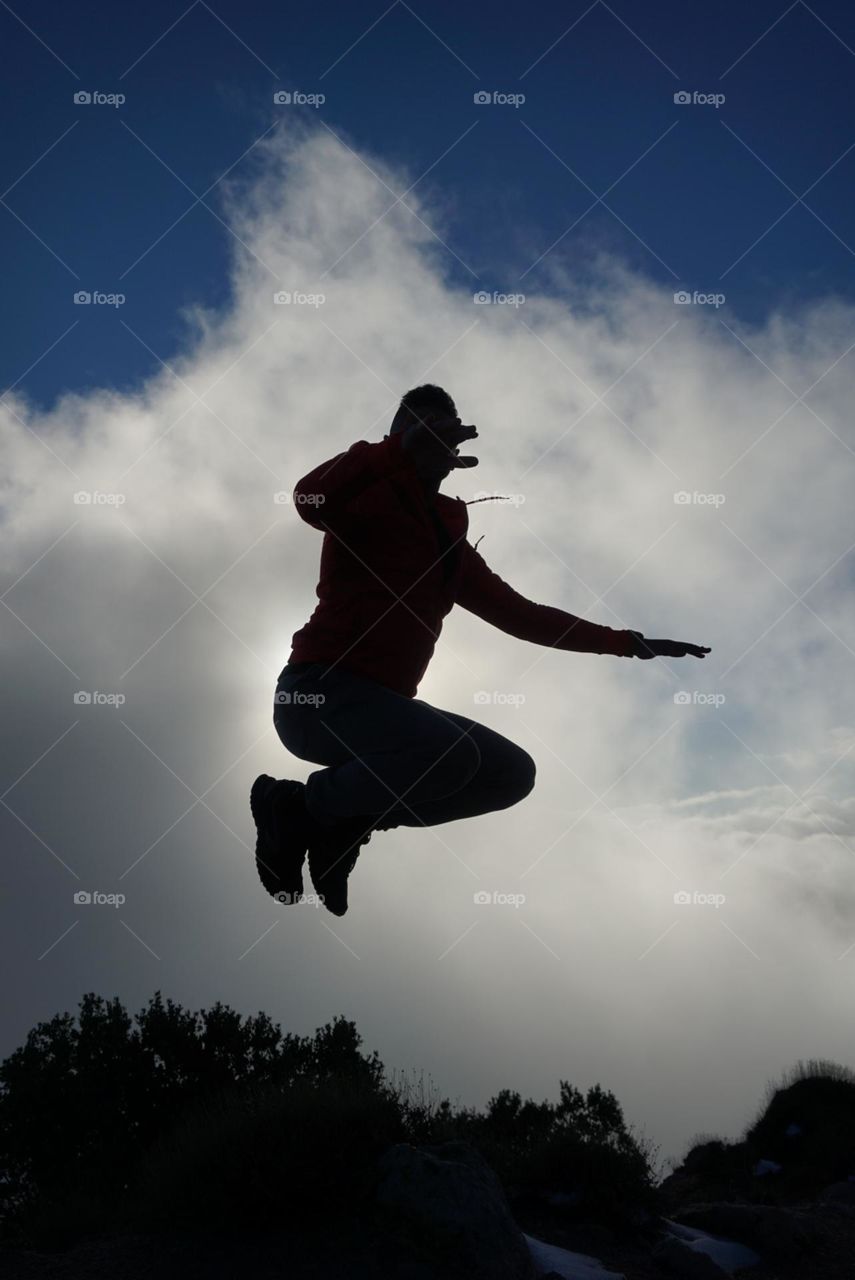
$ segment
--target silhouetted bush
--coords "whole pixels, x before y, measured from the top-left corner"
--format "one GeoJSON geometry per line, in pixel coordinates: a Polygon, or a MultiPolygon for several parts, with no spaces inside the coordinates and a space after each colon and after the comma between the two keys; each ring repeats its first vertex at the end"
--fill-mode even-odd
{"type": "Polygon", "coordinates": [[[745,1132],[744,1143],[753,1160],[768,1159],[780,1164],[781,1172],[763,1177],[764,1187],[779,1194],[774,1198],[789,1198],[819,1190],[830,1183],[855,1177],[855,1073],[840,1064],[823,1060],[798,1063],[776,1083],[770,1082],[767,1086],[765,1102],[754,1122],[745,1132]]]}
{"type": "Polygon", "coordinates": [[[495,1169],[510,1195],[539,1193],[558,1197],[566,1217],[619,1225],[627,1223],[641,1210],[653,1210],[656,1206],[654,1151],[647,1142],[637,1139],[626,1125],[621,1107],[614,1095],[595,1084],[585,1095],[566,1081],[561,1081],[559,1103],[523,1101],[519,1094],[505,1089],[491,1099],[484,1115],[470,1109],[446,1119],[455,1136],[468,1138],[495,1169]]]}
{"type": "Polygon", "coordinates": [[[368,1210],[376,1161],[385,1148],[408,1137],[394,1096],[364,1080],[344,1078],[319,1082],[299,1081],[284,1089],[269,1084],[220,1094],[192,1107],[186,1117],[144,1156],[130,1194],[126,1220],[134,1229],[248,1227],[323,1230],[331,1221],[359,1217],[368,1210]]]}
{"type": "Polygon", "coordinates": [[[840,1064],[823,1060],[800,1061],[777,1081],[767,1083],[765,1095],[753,1122],[747,1126],[741,1139],[734,1142],[699,1134],[669,1179],[666,1190],[669,1203],[686,1195],[689,1189],[696,1200],[737,1199],[779,1206],[814,1197],[830,1184],[855,1178],[855,1072],[840,1064]]]}
{"type": "Polygon", "coordinates": [[[77,1017],[63,1013],[31,1030],[24,1045],[0,1065],[0,1208],[6,1240],[58,1248],[84,1236],[153,1229],[270,1227],[310,1229],[357,1218],[370,1207],[377,1157],[394,1142],[431,1143],[459,1137],[469,1140],[493,1166],[511,1197],[518,1190],[573,1193],[586,1217],[617,1220],[650,1203],[653,1179],[650,1152],[629,1133],[615,1097],[596,1086],[584,1095],[563,1081],[558,1104],[523,1102],[518,1094],[503,1090],[482,1113],[458,1106],[406,1081],[388,1081],[377,1054],[364,1055],[355,1025],[339,1017],[307,1038],[286,1034],[263,1013],[245,1018],[221,1004],[194,1014],[158,994],[133,1018],[118,1001],[86,994],[77,1017]]]}
{"type": "Polygon", "coordinates": [[[349,1082],[379,1089],[384,1071],[376,1054],[366,1058],[359,1052],[360,1038],[353,1024],[338,1018],[309,1037],[286,1035],[264,1014],[244,1018],[221,1003],[195,1014],[157,993],[134,1020],[117,999],[109,1001],[90,993],[83,997],[78,1018],[63,1013],[29,1031],[26,1042],[0,1065],[0,1210],[6,1231],[59,1243],[97,1228],[117,1212],[142,1156],[193,1107],[219,1094],[265,1084],[283,1090],[300,1083],[349,1082]]]}

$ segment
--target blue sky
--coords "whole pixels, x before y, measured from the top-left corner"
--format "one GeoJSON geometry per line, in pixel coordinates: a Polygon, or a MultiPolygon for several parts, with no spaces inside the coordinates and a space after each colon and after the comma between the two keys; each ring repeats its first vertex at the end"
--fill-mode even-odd
{"type": "Polygon", "coordinates": [[[544,267],[557,242],[581,276],[593,251],[603,247],[674,288],[725,293],[727,314],[753,322],[800,299],[855,292],[852,102],[855,10],[838,0],[699,3],[528,5],[509,9],[448,3],[225,6],[204,3],[116,6],[103,2],[72,6],[49,2],[0,9],[7,68],[2,87],[4,188],[2,269],[12,306],[1,356],[0,385],[15,385],[44,407],[67,389],[132,388],[179,348],[185,336],[183,309],[200,303],[215,308],[227,301],[227,266],[237,242],[220,220],[220,180],[251,181],[255,144],[284,109],[316,115],[349,144],[408,166],[422,198],[434,196],[448,221],[438,254],[450,282],[503,291],[549,287],[544,267]],[[281,89],[325,94],[323,106],[275,106],[272,93],[281,89]],[[80,289],[125,295],[122,308],[74,306],[80,289]],[[525,95],[524,104],[475,105],[477,91],[525,95]],[[121,106],[73,103],[80,91],[125,95],[121,106]],[[680,92],[725,96],[723,102],[673,103],[680,92]]]}

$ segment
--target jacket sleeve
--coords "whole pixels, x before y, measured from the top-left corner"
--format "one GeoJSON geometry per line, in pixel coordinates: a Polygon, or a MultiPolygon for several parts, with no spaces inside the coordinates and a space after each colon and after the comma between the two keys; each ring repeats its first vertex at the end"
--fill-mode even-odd
{"type": "Polygon", "coordinates": [[[320,530],[334,526],[351,514],[357,515],[364,499],[368,499],[369,507],[372,488],[381,481],[398,475],[412,484],[418,476],[407,454],[402,451],[402,433],[395,433],[378,442],[358,441],[346,451],[321,464],[297,482],[292,494],[296,510],[307,523],[320,530]]]}
{"type": "Polygon", "coordinates": [[[517,592],[489,567],[480,555],[467,541],[463,545],[463,560],[455,602],[461,606],[509,635],[541,645],[570,651],[632,656],[637,643],[630,630],[617,630],[579,618],[558,608],[534,603],[517,592]]]}

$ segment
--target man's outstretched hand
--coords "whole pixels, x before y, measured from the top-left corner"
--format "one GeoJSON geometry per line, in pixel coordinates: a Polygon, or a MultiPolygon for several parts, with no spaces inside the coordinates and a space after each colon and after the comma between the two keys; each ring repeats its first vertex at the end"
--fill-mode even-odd
{"type": "Polygon", "coordinates": [[[701,659],[710,652],[711,648],[668,639],[659,639],[645,638],[641,632],[633,631],[631,633],[636,639],[636,645],[633,656],[646,659],[658,656],[677,657],[693,656],[701,659]]]}
{"type": "Polygon", "coordinates": [[[428,414],[423,421],[413,423],[404,430],[402,446],[421,475],[426,478],[441,480],[456,468],[470,468],[478,465],[478,459],[470,456],[458,457],[458,447],[464,440],[476,438],[478,433],[475,425],[463,425],[459,417],[446,417],[428,414]]]}

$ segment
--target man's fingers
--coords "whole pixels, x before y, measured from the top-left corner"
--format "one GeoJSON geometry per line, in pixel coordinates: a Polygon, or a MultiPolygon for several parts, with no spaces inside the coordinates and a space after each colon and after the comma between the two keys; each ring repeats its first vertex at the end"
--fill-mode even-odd
{"type": "Polygon", "coordinates": [[[708,647],[695,645],[685,642],[680,642],[667,639],[658,639],[646,638],[639,636],[640,650],[637,656],[642,657],[664,656],[669,657],[677,657],[694,656],[702,659],[712,650],[708,647]]]}
{"type": "Polygon", "coordinates": [[[690,656],[694,656],[698,658],[704,658],[707,653],[711,651],[710,648],[691,644],[686,642],[672,642],[676,651],[673,656],[681,657],[690,656]]]}
{"type": "Polygon", "coordinates": [[[432,434],[451,446],[458,444],[464,440],[476,438],[478,433],[475,425],[463,425],[458,418],[444,417],[446,418],[427,419],[425,425],[432,434]]]}

